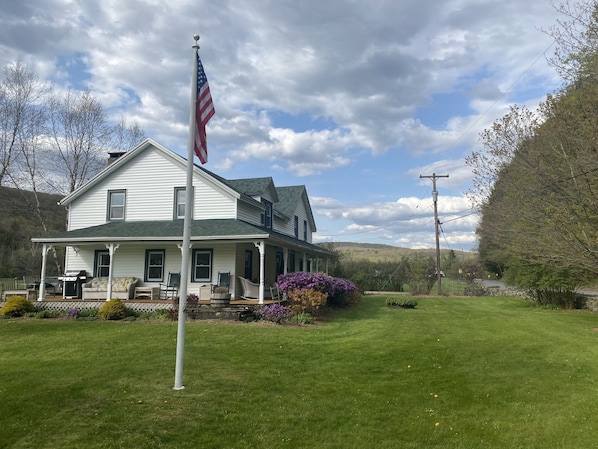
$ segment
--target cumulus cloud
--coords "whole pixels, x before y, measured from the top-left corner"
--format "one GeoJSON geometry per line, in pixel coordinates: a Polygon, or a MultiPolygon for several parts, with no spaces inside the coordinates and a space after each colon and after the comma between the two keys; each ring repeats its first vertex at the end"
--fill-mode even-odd
{"type": "MultiPolygon", "coordinates": [[[[420,193],[404,192],[400,200],[368,205],[366,200],[383,190],[381,172],[394,165],[417,186],[420,172],[449,172],[453,189],[466,188],[471,177],[463,158],[478,145],[477,135],[515,101],[531,107],[559,83],[542,56],[550,49],[551,39],[537,30],[555,24],[556,12],[543,0],[489,2],[476,0],[373,0],[369,2],[254,0],[247,4],[233,0],[173,0],[166,2],[99,0],[34,0],[5,3],[0,21],[0,63],[4,65],[17,59],[34,64],[42,77],[55,83],[58,89],[90,88],[114,119],[122,115],[141,124],[149,136],[186,155],[193,34],[200,33],[200,53],[210,84],[217,114],[207,127],[211,164],[226,177],[266,176],[278,173],[282,184],[306,183],[315,187],[314,208],[327,221],[321,228],[339,227],[335,232],[366,231],[396,221],[376,238],[414,245],[429,241],[405,230],[407,222],[414,228],[424,225],[419,216],[426,198],[420,193]],[[339,174],[351,172],[353,180],[338,187],[334,180],[339,174]],[[337,199],[351,191],[353,203],[337,199]],[[365,176],[366,172],[377,178],[377,185],[365,176]],[[353,170],[360,169],[362,178],[356,179],[353,170]]],[[[461,238],[471,239],[472,228],[461,238]]]]}

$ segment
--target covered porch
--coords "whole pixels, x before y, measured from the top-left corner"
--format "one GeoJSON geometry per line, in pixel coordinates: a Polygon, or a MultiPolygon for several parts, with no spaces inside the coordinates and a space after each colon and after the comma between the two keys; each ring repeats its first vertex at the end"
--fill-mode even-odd
{"type": "MultiPolygon", "coordinates": [[[[336,254],[318,246],[260,226],[256,226],[239,220],[197,220],[192,225],[190,278],[185,280],[188,294],[195,294],[199,297],[201,306],[209,306],[209,293],[217,283],[220,273],[228,273],[230,278],[229,291],[231,295],[231,306],[242,307],[267,304],[278,301],[270,295],[270,288],[274,286],[278,275],[296,271],[319,271],[328,272],[329,263],[336,258],[336,254]],[[256,284],[256,292],[250,297],[244,293],[242,278],[256,284]]],[[[120,222],[66,232],[51,236],[37,238],[32,241],[42,244],[42,262],[38,300],[51,302],[60,296],[45,289],[47,255],[53,247],[66,247],[65,270],[84,271],[89,278],[104,277],[111,279],[126,276],[138,278],[136,289],[148,291],[159,291],[166,282],[169,273],[181,273],[182,233],[182,222],[120,222]]],[[[127,303],[141,303],[157,301],[152,293],[150,299],[138,298],[135,292],[127,299],[127,303]]],[[[111,283],[107,284],[104,301],[112,297],[111,283]]]]}

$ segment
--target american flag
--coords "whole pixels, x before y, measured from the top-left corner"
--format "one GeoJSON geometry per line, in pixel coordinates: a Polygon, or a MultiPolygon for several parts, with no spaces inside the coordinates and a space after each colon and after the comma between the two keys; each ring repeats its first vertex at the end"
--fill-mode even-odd
{"type": "Polygon", "coordinates": [[[207,149],[207,143],[205,127],[215,112],[206,75],[203,68],[199,55],[197,54],[198,71],[197,76],[196,109],[196,121],[194,141],[194,150],[203,165],[208,161],[207,149]]]}

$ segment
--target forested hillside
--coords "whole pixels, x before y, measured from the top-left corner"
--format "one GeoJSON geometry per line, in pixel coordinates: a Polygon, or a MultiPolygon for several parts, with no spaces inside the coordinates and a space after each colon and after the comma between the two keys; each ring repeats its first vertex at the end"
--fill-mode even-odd
{"type": "Polygon", "coordinates": [[[515,106],[481,135],[483,150],[474,152],[468,161],[475,175],[475,190],[470,198],[478,202],[482,217],[478,231],[480,257],[487,268],[505,277],[505,281],[528,291],[540,302],[571,307],[576,288],[593,283],[598,275],[598,143],[598,39],[598,1],[562,3],[558,8],[568,18],[549,31],[557,43],[556,55],[551,61],[564,82],[564,87],[558,92],[548,95],[545,101],[533,109],[515,106]]]}
{"type": "MultiPolygon", "coordinates": [[[[38,276],[41,269],[41,254],[42,248],[32,243],[31,237],[63,231],[66,229],[66,209],[57,205],[62,196],[42,193],[37,193],[37,199],[33,192],[19,190],[0,186],[0,277],[20,277],[26,275],[33,275],[38,276]],[[35,201],[39,201],[39,209],[45,221],[47,233],[36,213],[35,201]]],[[[58,267],[54,264],[48,263],[48,275],[58,275],[58,267]]]]}

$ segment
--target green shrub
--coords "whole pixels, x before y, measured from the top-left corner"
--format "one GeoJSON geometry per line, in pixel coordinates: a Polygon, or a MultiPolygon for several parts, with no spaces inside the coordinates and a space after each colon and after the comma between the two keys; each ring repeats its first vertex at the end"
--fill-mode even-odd
{"type": "Polygon", "coordinates": [[[15,295],[8,298],[5,303],[0,310],[0,315],[10,317],[19,317],[25,315],[25,314],[34,312],[34,306],[31,301],[24,297],[15,295]]]}
{"type": "Polygon", "coordinates": [[[55,311],[45,310],[41,310],[35,314],[35,318],[39,319],[52,318],[56,318],[60,315],[59,312],[55,311]]]}
{"type": "Polygon", "coordinates": [[[79,310],[77,317],[77,319],[84,318],[95,318],[98,316],[99,310],[98,308],[95,308],[91,309],[87,309],[79,310]]]}
{"type": "Polygon", "coordinates": [[[412,309],[416,307],[418,303],[415,299],[411,299],[388,298],[387,301],[387,306],[389,307],[400,308],[410,308],[412,309]]]}
{"type": "Polygon", "coordinates": [[[120,320],[125,318],[128,314],[128,310],[124,303],[121,299],[117,298],[113,298],[105,303],[99,308],[98,315],[100,319],[105,320],[120,320]]]}
{"type": "Polygon", "coordinates": [[[312,315],[306,312],[301,312],[297,314],[293,316],[292,316],[290,321],[295,324],[302,325],[309,324],[313,324],[314,322],[312,315]]]}
{"type": "MultiPolygon", "coordinates": [[[[169,310],[167,309],[158,309],[151,312],[142,312],[138,314],[138,318],[140,319],[147,320],[155,320],[164,321],[170,319],[169,314],[169,310]]],[[[178,314],[178,309],[177,312],[178,314]]]]}

